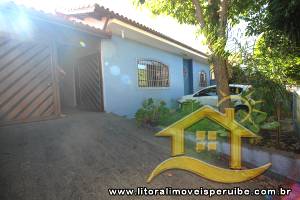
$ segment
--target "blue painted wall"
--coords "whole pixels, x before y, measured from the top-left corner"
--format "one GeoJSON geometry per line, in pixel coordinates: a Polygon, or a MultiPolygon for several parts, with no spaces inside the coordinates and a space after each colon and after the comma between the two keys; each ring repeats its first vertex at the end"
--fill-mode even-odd
{"type": "Polygon", "coordinates": [[[102,59],[104,90],[104,103],[105,111],[115,113],[119,115],[125,115],[128,117],[133,117],[138,108],[140,108],[143,101],[149,97],[165,100],[170,105],[172,99],[177,99],[184,95],[183,63],[183,58],[179,56],[132,41],[127,39],[123,39],[117,36],[113,36],[111,40],[102,40],[102,59]],[[137,82],[137,59],[141,59],[141,58],[157,60],[169,66],[170,78],[170,87],[166,88],[139,88],[137,82]]]}
{"type": "Polygon", "coordinates": [[[201,71],[205,71],[207,75],[208,82],[207,85],[210,85],[210,72],[209,74],[210,69],[208,64],[198,62],[194,61],[193,62],[193,86],[194,92],[198,91],[200,88],[200,73],[201,71]]]}

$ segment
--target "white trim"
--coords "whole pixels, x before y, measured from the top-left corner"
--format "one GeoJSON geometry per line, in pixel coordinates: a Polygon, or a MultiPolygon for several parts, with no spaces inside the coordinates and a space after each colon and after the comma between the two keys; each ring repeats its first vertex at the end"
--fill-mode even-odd
{"type": "Polygon", "coordinates": [[[166,90],[170,89],[170,87],[138,87],[139,90],[166,90]]]}
{"type": "Polygon", "coordinates": [[[201,58],[202,59],[207,60],[208,58],[208,57],[191,50],[175,43],[148,32],[134,26],[126,23],[120,20],[116,19],[111,19],[108,24],[116,24],[125,27],[134,31],[137,32],[141,33],[147,36],[152,38],[153,39],[157,40],[170,45],[178,49],[180,49],[186,52],[193,54],[193,55],[201,58]]]}

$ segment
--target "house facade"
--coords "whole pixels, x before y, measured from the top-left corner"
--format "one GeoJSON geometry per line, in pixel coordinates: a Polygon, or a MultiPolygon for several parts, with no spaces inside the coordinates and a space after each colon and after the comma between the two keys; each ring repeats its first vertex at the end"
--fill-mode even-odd
{"type": "Polygon", "coordinates": [[[93,111],[110,112],[131,118],[146,98],[153,98],[164,100],[170,105],[180,97],[186,94],[190,94],[210,83],[209,65],[205,54],[156,31],[96,4],[85,7],[61,11],[54,14],[47,14],[10,3],[0,5],[1,12],[0,45],[0,67],[1,72],[0,81],[0,124],[31,121],[51,118],[67,112],[69,108],[76,107],[93,111]]]}
{"type": "Polygon", "coordinates": [[[104,107],[106,112],[111,112],[130,117],[133,117],[136,111],[141,105],[144,100],[151,97],[157,99],[161,99],[165,101],[169,104],[184,95],[194,93],[202,87],[206,87],[210,82],[209,66],[207,60],[207,55],[164,35],[136,22],[96,4],[84,7],[71,9],[60,12],[63,16],[70,20],[78,21],[107,31],[113,34],[111,38],[102,40],[101,48],[103,77],[104,107]],[[166,70],[166,74],[161,73],[164,66],[166,70]],[[123,105],[126,101],[126,106],[123,105]]]}
{"type": "Polygon", "coordinates": [[[188,59],[192,65],[190,69],[185,71],[183,64],[186,59],[181,56],[131,40],[127,40],[117,36],[113,35],[111,39],[102,41],[102,51],[104,90],[104,106],[106,111],[128,116],[133,117],[137,109],[141,106],[143,101],[148,98],[152,98],[164,100],[170,105],[174,101],[183,95],[192,93],[200,88],[200,74],[204,73],[208,74],[209,68],[207,64],[188,59]],[[166,66],[166,77],[161,77],[161,71],[162,66],[166,66]],[[186,85],[192,84],[189,90],[185,90],[186,85]],[[162,78],[166,79],[166,82],[161,81],[162,78]],[[158,77],[154,75],[154,73],[158,73],[158,77]],[[191,77],[186,73],[192,73],[191,77]],[[126,106],[123,106],[124,102],[126,102],[126,106]],[[147,77],[139,77],[143,75],[147,77]]]}

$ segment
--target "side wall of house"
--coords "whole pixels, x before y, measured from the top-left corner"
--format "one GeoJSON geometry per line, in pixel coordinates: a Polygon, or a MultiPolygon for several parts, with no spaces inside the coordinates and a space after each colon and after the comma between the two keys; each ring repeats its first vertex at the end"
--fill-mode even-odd
{"type": "Polygon", "coordinates": [[[103,40],[102,45],[102,59],[104,90],[104,107],[106,112],[111,112],[120,115],[125,115],[131,118],[142,104],[144,100],[151,97],[157,99],[161,99],[166,101],[170,105],[173,99],[175,100],[184,95],[183,64],[183,58],[179,56],[132,41],[131,40],[123,39],[117,36],[113,36],[111,40],[103,40]],[[167,88],[139,88],[137,81],[137,59],[144,59],[151,59],[159,61],[169,66],[169,72],[170,86],[167,88]]]}
{"type": "Polygon", "coordinates": [[[207,77],[207,83],[208,87],[210,84],[210,80],[209,65],[204,63],[196,62],[198,61],[193,61],[193,88],[194,92],[198,91],[200,88],[200,74],[203,70],[206,73],[207,77]]]}

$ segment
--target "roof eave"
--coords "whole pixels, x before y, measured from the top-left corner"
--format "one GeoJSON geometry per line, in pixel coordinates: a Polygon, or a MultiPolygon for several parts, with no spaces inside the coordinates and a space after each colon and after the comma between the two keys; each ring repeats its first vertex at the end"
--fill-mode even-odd
{"type": "MultiPolygon", "coordinates": [[[[143,35],[143,37],[151,38],[151,40],[156,40],[165,44],[168,46],[169,46],[170,50],[168,51],[172,52],[172,50],[170,49],[174,48],[179,49],[175,52],[174,50],[174,53],[179,54],[182,56],[184,56],[180,54],[184,53],[183,54],[189,55],[188,57],[192,58],[198,61],[205,63],[207,63],[207,57],[200,54],[196,51],[194,51],[189,48],[184,47],[178,44],[164,38],[157,36],[157,35],[140,28],[127,23],[122,21],[118,19],[114,19],[109,21],[108,27],[112,28],[112,25],[116,25],[120,27],[123,27],[129,30],[137,33],[143,35]],[[180,52],[178,51],[182,52],[182,53],[178,53],[180,52]]],[[[110,29],[113,31],[116,27],[114,29],[110,29]]],[[[139,42],[145,42],[143,41],[145,40],[141,41],[139,42]]]]}
{"type": "Polygon", "coordinates": [[[48,23],[53,24],[71,29],[85,33],[98,37],[110,39],[112,35],[110,32],[107,32],[103,30],[97,29],[87,25],[78,22],[74,22],[59,16],[41,11],[37,10],[33,8],[26,7],[22,5],[17,5],[12,2],[8,2],[10,3],[2,4],[0,7],[1,12],[8,12],[15,13],[19,12],[18,9],[24,10],[28,15],[29,18],[36,20],[44,21],[48,23]]]}
{"type": "Polygon", "coordinates": [[[185,49],[192,52],[196,55],[198,55],[203,58],[201,59],[206,59],[207,61],[208,55],[202,52],[187,45],[167,36],[144,25],[137,22],[117,13],[106,8],[96,3],[96,4],[89,5],[81,7],[74,9],[63,11],[61,13],[66,15],[77,16],[89,14],[89,15],[106,16],[110,18],[111,19],[116,19],[145,31],[157,36],[168,41],[180,46],[185,49]]]}

